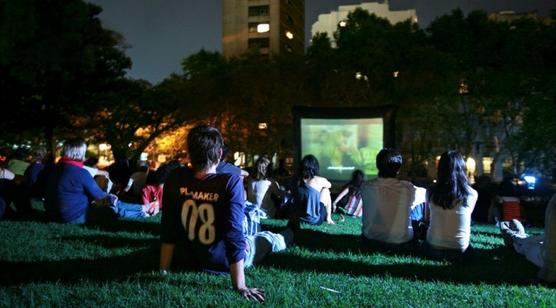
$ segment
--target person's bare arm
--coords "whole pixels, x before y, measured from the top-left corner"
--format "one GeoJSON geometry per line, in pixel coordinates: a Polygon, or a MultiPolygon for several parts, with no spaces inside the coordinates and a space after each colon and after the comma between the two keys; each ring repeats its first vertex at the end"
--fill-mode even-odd
{"type": "Polygon", "coordinates": [[[234,290],[238,291],[242,296],[248,300],[254,300],[260,302],[264,302],[265,298],[265,295],[263,290],[255,288],[248,288],[245,283],[244,268],[244,262],[245,261],[241,260],[237,262],[230,265],[230,272],[232,283],[234,290]]]}
{"type": "Polygon", "coordinates": [[[332,205],[332,211],[334,211],[336,207],[338,202],[349,192],[349,188],[345,188],[336,198],[333,202],[332,205]]]}

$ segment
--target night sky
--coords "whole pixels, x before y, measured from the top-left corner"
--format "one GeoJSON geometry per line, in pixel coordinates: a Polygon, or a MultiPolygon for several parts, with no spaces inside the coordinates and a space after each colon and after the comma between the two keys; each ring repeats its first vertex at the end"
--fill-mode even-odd
{"type": "MultiPolygon", "coordinates": [[[[180,64],[183,58],[202,49],[221,51],[221,30],[222,2],[227,0],[90,0],[104,8],[101,18],[105,27],[119,32],[123,34],[129,47],[127,51],[133,62],[133,66],[129,73],[131,78],[144,79],[156,84],[173,72],[181,72],[180,64]]],[[[449,12],[459,6],[465,13],[478,8],[491,11],[513,10],[517,12],[536,10],[541,15],[548,16],[551,9],[556,8],[556,0],[389,0],[391,9],[398,10],[416,8],[420,25],[426,27],[431,20],[438,16],[449,12]]],[[[319,14],[326,13],[341,5],[362,3],[355,0],[305,0],[306,5],[305,28],[307,42],[309,38],[311,25],[316,21],[319,14]]]]}

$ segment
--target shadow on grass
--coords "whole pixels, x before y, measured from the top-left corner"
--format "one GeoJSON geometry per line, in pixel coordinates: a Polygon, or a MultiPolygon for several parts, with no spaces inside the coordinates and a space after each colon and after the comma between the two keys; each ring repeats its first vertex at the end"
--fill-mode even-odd
{"type": "Polygon", "coordinates": [[[160,233],[160,223],[154,220],[132,220],[110,219],[104,220],[96,220],[92,222],[85,223],[84,227],[89,229],[106,231],[111,232],[124,232],[141,233],[139,232],[147,233],[158,236],[160,233]]]}
{"type": "Polygon", "coordinates": [[[69,241],[93,242],[98,245],[109,249],[120,248],[134,250],[124,255],[107,257],[99,257],[92,259],[68,259],[53,261],[13,262],[0,261],[0,267],[4,269],[0,274],[0,285],[15,285],[23,283],[54,282],[54,281],[73,282],[84,279],[96,281],[119,280],[127,279],[131,275],[141,272],[150,272],[158,267],[159,245],[157,240],[145,240],[107,237],[103,236],[77,236],[64,238],[69,241]],[[146,247],[141,249],[138,247],[146,247]]]}
{"type": "Polygon", "coordinates": [[[537,268],[523,257],[504,247],[499,247],[492,249],[485,249],[475,248],[469,259],[462,263],[456,263],[427,261],[421,264],[393,257],[392,264],[371,264],[375,262],[383,262],[381,255],[416,257],[422,259],[427,259],[420,250],[415,251],[395,252],[379,249],[362,248],[359,236],[351,235],[340,235],[328,234],[313,230],[303,230],[297,235],[296,246],[314,251],[330,251],[340,253],[347,253],[347,257],[337,257],[331,258],[312,255],[304,256],[286,251],[282,253],[267,256],[261,266],[270,267],[299,272],[315,272],[341,274],[346,274],[352,276],[381,276],[388,275],[394,277],[427,281],[441,281],[453,283],[483,283],[497,285],[529,285],[536,282],[537,268]],[[349,254],[363,255],[365,262],[358,262],[350,259],[349,254]]]}

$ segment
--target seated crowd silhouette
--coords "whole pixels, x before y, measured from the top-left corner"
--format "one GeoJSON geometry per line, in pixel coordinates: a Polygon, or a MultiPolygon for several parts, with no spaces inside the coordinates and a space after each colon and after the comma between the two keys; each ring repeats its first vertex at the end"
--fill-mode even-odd
{"type": "MultiPolygon", "coordinates": [[[[356,170],[336,198],[332,201],[330,181],[319,175],[319,162],[314,155],[306,155],[300,162],[297,174],[291,177],[282,164],[272,176],[271,161],[266,157],[259,157],[250,173],[224,160],[228,151],[217,128],[201,124],[191,130],[187,138],[188,162],[181,156],[157,168],[144,164],[139,165],[133,173],[125,156],[115,155],[116,161],[106,171],[97,169],[98,159],[85,157],[87,147],[84,141],[75,138],[64,143],[61,159],[56,163],[43,146],[32,150],[31,156],[20,148],[8,161],[5,155],[0,156],[0,219],[25,219],[33,216],[32,199],[43,200],[48,220],[62,223],[81,224],[110,219],[142,219],[161,214],[160,274],[166,275],[170,269],[176,244],[184,245],[199,269],[214,273],[229,273],[235,290],[249,300],[263,301],[265,297],[263,290],[247,287],[243,269],[259,264],[267,254],[284,250],[294,243],[296,234],[302,232],[302,225],[335,224],[332,214],[337,213],[361,219],[361,248],[424,254],[430,258],[455,262],[465,261],[473,255],[473,248],[470,244],[471,226],[476,205],[482,204],[481,195],[469,184],[462,155],[455,151],[445,151],[438,162],[436,182],[426,189],[398,178],[404,159],[396,149],[383,148],[375,158],[379,176],[366,180],[363,172],[356,170]],[[288,218],[287,227],[280,232],[261,231],[259,221],[265,218],[288,218]]],[[[544,235],[529,237],[520,221],[515,202],[519,202],[502,182],[502,196],[487,198],[494,201],[495,206],[480,209],[480,215],[486,219],[500,219],[499,225],[505,244],[516,252],[523,255],[539,268],[539,278],[552,282],[556,280],[556,195],[551,198],[546,210],[544,235]]]]}

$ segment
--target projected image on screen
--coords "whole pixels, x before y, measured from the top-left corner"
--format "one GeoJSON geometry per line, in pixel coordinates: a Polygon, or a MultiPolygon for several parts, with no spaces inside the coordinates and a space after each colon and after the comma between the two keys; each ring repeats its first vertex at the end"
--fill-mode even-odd
{"type": "Polygon", "coordinates": [[[376,176],[378,172],[376,166],[376,155],[383,146],[383,118],[357,119],[312,119],[301,119],[301,152],[302,156],[312,154],[316,156],[319,161],[321,175],[332,180],[349,180],[353,170],[360,169],[368,176],[376,176]]]}

